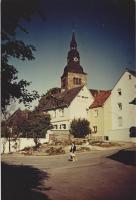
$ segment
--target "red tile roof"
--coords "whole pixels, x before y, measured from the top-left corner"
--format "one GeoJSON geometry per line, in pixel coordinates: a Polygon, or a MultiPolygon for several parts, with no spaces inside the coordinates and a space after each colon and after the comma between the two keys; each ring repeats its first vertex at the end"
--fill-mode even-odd
{"type": "Polygon", "coordinates": [[[111,90],[106,91],[102,90],[100,90],[97,94],[93,103],[90,107],[91,108],[95,108],[103,106],[103,105],[107,99],[110,95],[111,94],[111,90]]]}

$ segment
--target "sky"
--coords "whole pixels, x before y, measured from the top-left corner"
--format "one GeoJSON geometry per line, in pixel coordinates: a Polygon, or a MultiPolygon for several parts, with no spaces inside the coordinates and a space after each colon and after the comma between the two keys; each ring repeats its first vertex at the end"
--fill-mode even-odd
{"type": "Polygon", "coordinates": [[[77,47],[80,54],[80,63],[85,71],[88,75],[88,83],[87,87],[90,89],[112,89],[124,71],[126,67],[135,70],[134,52],[135,48],[134,43],[135,39],[134,26],[135,15],[134,10],[134,0],[43,0],[40,8],[46,17],[45,22],[37,15],[33,15],[31,22],[26,22],[22,21],[23,26],[25,26],[29,32],[29,34],[27,34],[17,31],[17,37],[29,44],[33,44],[37,50],[34,54],[36,59],[32,61],[25,62],[19,61],[14,61],[19,74],[19,79],[24,79],[32,82],[30,89],[33,90],[37,90],[41,94],[46,93],[48,89],[55,87],[60,87],[61,82],[60,78],[67,63],[67,55],[70,48],[70,43],[73,30],[75,33],[77,43],[77,47]]]}

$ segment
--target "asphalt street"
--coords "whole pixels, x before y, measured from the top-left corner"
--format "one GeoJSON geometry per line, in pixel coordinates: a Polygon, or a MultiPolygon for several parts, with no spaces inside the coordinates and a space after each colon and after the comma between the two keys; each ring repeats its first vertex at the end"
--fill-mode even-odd
{"type": "MultiPolygon", "coordinates": [[[[117,150],[106,150],[104,151],[95,151],[79,153],[77,155],[78,161],[74,162],[68,161],[68,154],[53,156],[27,156],[11,154],[2,156],[2,162],[3,162],[9,165],[28,166],[38,169],[48,174],[48,178],[43,178],[42,183],[42,188],[39,186],[41,194],[46,195],[43,199],[58,200],[122,200],[136,200],[136,180],[135,155],[135,150],[128,150],[124,153],[117,150]],[[135,161],[133,162],[126,162],[126,160],[135,161]],[[133,156],[131,160],[130,159],[132,152],[133,156]]],[[[41,198],[31,198],[39,200],[41,198]]],[[[38,190],[38,187],[32,189],[38,190]]]]}

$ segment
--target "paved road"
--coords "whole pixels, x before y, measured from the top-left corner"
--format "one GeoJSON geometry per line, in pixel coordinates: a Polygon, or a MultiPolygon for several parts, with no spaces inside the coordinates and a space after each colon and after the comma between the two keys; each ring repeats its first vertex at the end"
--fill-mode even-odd
{"type": "Polygon", "coordinates": [[[46,192],[46,198],[48,195],[48,199],[55,200],[122,200],[136,200],[136,173],[135,166],[129,162],[129,165],[123,163],[119,156],[115,156],[119,159],[113,159],[112,156],[117,154],[117,150],[113,150],[107,151],[91,152],[81,153],[77,154],[78,160],[77,162],[72,162],[68,161],[68,155],[50,156],[46,157],[42,156],[13,156],[15,155],[7,156],[3,156],[1,160],[13,165],[14,164],[25,166],[27,165],[32,166],[48,173],[49,179],[44,181],[44,186],[51,189],[42,192],[44,195],[46,192]]]}

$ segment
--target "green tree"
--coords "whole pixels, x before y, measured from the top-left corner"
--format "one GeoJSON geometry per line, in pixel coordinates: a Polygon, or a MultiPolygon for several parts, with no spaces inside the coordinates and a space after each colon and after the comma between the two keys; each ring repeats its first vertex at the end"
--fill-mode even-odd
{"type": "Polygon", "coordinates": [[[25,121],[25,126],[22,126],[22,130],[23,134],[27,133],[28,137],[31,136],[33,136],[36,147],[40,144],[39,138],[45,138],[47,131],[48,130],[52,128],[52,126],[50,122],[51,118],[50,120],[50,116],[49,114],[45,114],[41,112],[37,112],[37,110],[32,111],[29,115],[28,120],[25,121]]]}
{"type": "Polygon", "coordinates": [[[36,50],[34,46],[30,44],[26,44],[22,41],[17,39],[16,32],[17,28],[27,34],[28,32],[21,24],[21,20],[25,20],[30,21],[32,15],[36,12],[40,14],[41,16],[43,15],[39,12],[40,0],[6,0],[2,0],[1,5],[2,16],[1,25],[1,50],[2,54],[1,59],[1,86],[2,84],[1,91],[1,106],[3,114],[5,112],[8,105],[10,105],[11,101],[16,101],[14,100],[18,99],[20,104],[22,101],[27,107],[31,102],[39,97],[38,92],[34,90],[34,91],[30,92],[27,90],[27,86],[29,86],[31,82],[29,82],[25,80],[18,80],[18,72],[14,66],[10,64],[9,63],[10,59],[19,59],[24,61],[27,60],[33,60],[34,58],[33,51],[35,51],[36,50]]]}
{"type": "Polygon", "coordinates": [[[73,120],[72,121],[70,125],[70,132],[73,136],[74,134],[74,137],[79,138],[83,138],[92,132],[91,131],[89,124],[90,125],[89,121],[85,119],[75,119],[73,120]]]}

